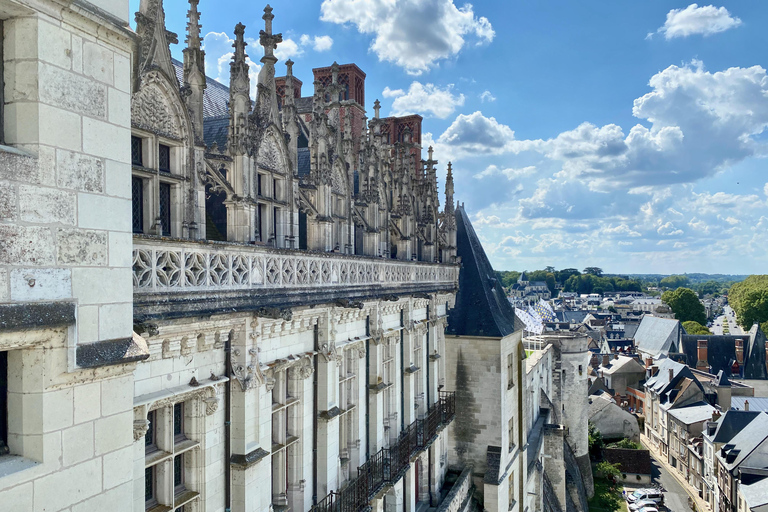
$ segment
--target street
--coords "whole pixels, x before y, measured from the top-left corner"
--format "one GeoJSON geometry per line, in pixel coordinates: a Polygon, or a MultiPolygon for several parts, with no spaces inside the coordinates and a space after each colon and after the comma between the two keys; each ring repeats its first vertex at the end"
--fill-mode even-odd
{"type": "Polygon", "coordinates": [[[717,317],[714,322],[712,327],[710,329],[714,335],[723,335],[723,320],[727,319],[729,330],[729,334],[735,335],[744,334],[743,330],[738,326],[735,313],[729,305],[725,305],[724,308],[724,314],[717,317]]]}
{"type": "Polygon", "coordinates": [[[683,512],[691,510],[688,505],[688,495],[677,479],[668,472],[668,470],[658,463],[652,453],[652,476],[654,484],[660,484],[666,491],[664,493],[665,505],[669,511],[676,512],[683,512]]]}

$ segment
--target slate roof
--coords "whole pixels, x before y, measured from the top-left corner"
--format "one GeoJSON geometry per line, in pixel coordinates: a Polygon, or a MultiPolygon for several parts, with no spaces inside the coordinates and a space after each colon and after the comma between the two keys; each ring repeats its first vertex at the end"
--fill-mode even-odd
{"type": "Polygon", "coordinates": [[[222,151],[226,146],[228,142],[229,115],[204,118],[204,142],[207,147],[211,147],[215,141],[219,148],[222,151]]]}
{"type": "Polygon", "coordinates": [[[753,397],[737,396],[731,398],[731,410],[745,411],[745,401],[749,401],[749,412],[753,412],[761,411],[768,412],[768,397],[753,397]]]}
{"type": "Polygon", "coordinates": [[[652,468],[650,454],[648,450],[618,449],[620,448],[605,448],[603,453],[605,460],[613,464],[620,464],[620,470],[624,473],[628,473],[646,475],[650,475],[652,468]]]}
{"type": "Polygon", "coordinates": [[[739,484],[739,493],[744,499],[751,512],[761,512],[768,511],[768,482],[764,479],[746,486],[743,482],[739,484]]]}
{"type": "Polygon", "coordinates": [[[679,351],[679,340],[683,330],[682,326],[678,320],[656,317],[649,315],[643,317],[634,337],[637,350],[643,352],[650,354],[653,358],[679,351]]]}
{"type": "Polygon", "coordinates": [[[608,366],[601,366],[600,371],[606,375],[612,375],[615,373],[640,372],[644,372],[645,368],[638,360],[632,357],[624,356],[619,355],[617,359],[610,358],[608,366]]]}
{"type": "MultiPolygon", "coordinates": [[[[206,88],[204,92],[203,103],[203,112],[204,118],[228,115],[230,94],[229,88],[211,77],[206,75],[206,88]]],[[[172,58],[172,63],[179,83],[183,85],[183,62],[172,58]]]]}
{"type": "Polygon", "coordinates": [[[728,443],[739,433],[753,420],[760,414],[759,411],[732,411],[727,411],[718,419],[716,429],[711,441],[715,443],[728,443]]]}
{"type": "Polygon", "coordinates": [[[672,409],[668,411],[668,414],[672,416],[684,424],[689,425],[710,420],[711,420],[712,414],[716,409],[711,405],[705,402],[700,402],[692,405],[677,409],[672,409]]]}
{"type": "Polygon", "coordinates": [[[556,316],[559,321],[573,323],[575,324],[582,323],[588,314],[588,311],[557,311],[556,316]]]}
{"type": "Polygon", "coordinates": [[[763,443],[768,441],[768,414],[761,412],[750,423],[735,436],[731,440],[727,445],[733,445],[732,451],[736,450],[739,452],[731,462],[723,461],[726,467],[730,470],[739,466],[745,459],[751,455],[753,451],[763,443]]]}
{"type": "Polygon", "coordinates": [[[310,152],[309,148],[298,148],[298,172],[299,176],[306,176],[310,174],[311,167],[310,166],[310,152]]]}
{"type": "Polygon", "coordinates": [[[689,367],[685,365],[667,358],[660,360],[657,364],[658,370],[657,374],[646,380],[645,386],[650,389],[661,395],[674,389],[681,380],[686,378],[692,380],[703,392],[703,387],[698,380],[693,374],[689,367]],[[670,378],[670,368],[672,371],[672,378],[670,378]]]}
{"type": "Polygon", "coordinates": [[[743,363],[740,368],[743,378],[764,380],[768,379],[768,370],[765,364],[765,336],[756,324],[747,334],[739,335],[693,335],[683,334],[682,339],[682,351],[686,356],[686,361],[689,366],[695,367],[698,360],[698,340],[703,339],[708,340],[707,353],[707,362],[710,367],[710,373],[716,374],[722,370],[730,376],[732,363],[736,359],[736,340],[741,339],[743,343],[743,363]]]}
{"type": "Polygon", "coordinates": [[[462,265],[459,276],[459,289],[457,294],[455,307],[450,312],[446,332],[453,335],[491,337],[504,337],[514,332],[515,315],[514,310],[507,298],[501,284],[497,279],[480,241],[463,207],[458,207],[455,212],[457,227],[457,254],[461,259],[462,265]]]}

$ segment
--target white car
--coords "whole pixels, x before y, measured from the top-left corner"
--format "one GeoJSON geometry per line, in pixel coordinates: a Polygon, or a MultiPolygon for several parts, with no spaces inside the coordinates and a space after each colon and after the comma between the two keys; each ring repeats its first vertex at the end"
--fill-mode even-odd
{"type": "Polygon", "coordinates": [[[628,507],[630,511],[635,512],[645,507],[656,507],[656,502],[649,500],[641,500],[630,504],[628,507]]]}
{"type": "Polygon", "coordinates": [[[659,512],[658,508],[655,507],[657,506],[647,506],[637,510],[637,512],[659,512]]]}

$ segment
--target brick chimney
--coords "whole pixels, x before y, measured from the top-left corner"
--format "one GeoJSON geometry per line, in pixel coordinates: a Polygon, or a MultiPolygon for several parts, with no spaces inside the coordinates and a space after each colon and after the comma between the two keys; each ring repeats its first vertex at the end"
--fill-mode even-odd
{"type": "Polygon", "coordinates": [[[743,364],[743,358],[744,346],[743,339],[737,339],[735,342],[735,347],[736,359],[740,366],[741,365],[743,364]]]}
{"type": "Polygon", "coordinates": [[[674,370],[673,368],[669,368],[668,370],[669,374],[669,381],[671,382],[673,380],[674,376],[674,370]]]}
{"type": "Polygon", "coordinates": [[[610,364],[610,355],[608,354],[603,354],[602,359],[602,364],[605,368],[606,367],[610,364]]]}
{"type": "MultiPolygon", "coordinates": [[[[652,366],[653,362],[653,359],[651,358],[646,358],[645,363],[645,365],[646,369],[652,366]]],[[[768,357],[768,347],[766,350],[768,357]]]]}
{"type": "Polygon", "coordinates": [[[655,376],[657,375],[659,370],[657,365],[652,365],[650,369],[651,373],[651,376],[655,376]]]}
{"type": "Polygon", "coordinates": [[[696,369],[706,371],[708,371],[709,366],[708,361],[708,341],[705,339],[699,339],[697,342],[697,359],[696,369]]]}
{"type": "Polygon", "coordinates": [[[744,409],[745,411],[749,411],[749,401],[747,400],[745,400],[744,405],[744,409]]]}

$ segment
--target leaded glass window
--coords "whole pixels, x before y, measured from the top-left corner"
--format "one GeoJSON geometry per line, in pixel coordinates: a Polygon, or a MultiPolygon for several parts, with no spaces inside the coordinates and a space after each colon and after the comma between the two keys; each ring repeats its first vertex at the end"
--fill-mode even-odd
{"type": "Polygon", "coordinates": [[[173,465],[174,469],[174,488],[175,492],[183,490],[184,486],[184,474],[183,455],[178,455],[174,457],[173,465]]]}
{"type": "Polygon", "coordinates": [[[178,403],[174,405],[173,412],[173,426],[174,438],[176,441],[184,439],[184,412],[183,403],[178,403]]]}
{"type": "Polygon", "coordinates": [[[131,138],[131,154],[132,164],[138,166],[143,166],[142,141],[141,137],[133,136],[131,138]]]}
{"type": "Polygon", "coordinates": [[[145,502],[150,503],[154,501],[155,499],[154,466],[152,466],[145,469],[145,502]]]}
{"type": "Polygon", "coordinates": [[[143,233],[143,226],[144,222],[143,215],[143,208],[144,204],[143,195],[143,182],[142,178],[132,177],[132,225],[134,233],[143,233]]]}
{"type": "Polygon", "coordinates": [[[159,188],[160,196],[160,217],[162,225],[162,236],[171,236],[171,184],[161,183],[159,188]]]}
{"type": "Polygon", "coordinates": [[[158,168],[160,171],[169,172],[171,171],[170,166],[170,147],[161,143],[159,146],[159,163],[158,168]]]}
{"type": "Polygon", "coordinates": [[[7,377],[8,363],[8,352],[0,352],[0,455],[4,455],[9,453],[8,444],[8,401],[7,397],[8,387],[7,377]]]}

